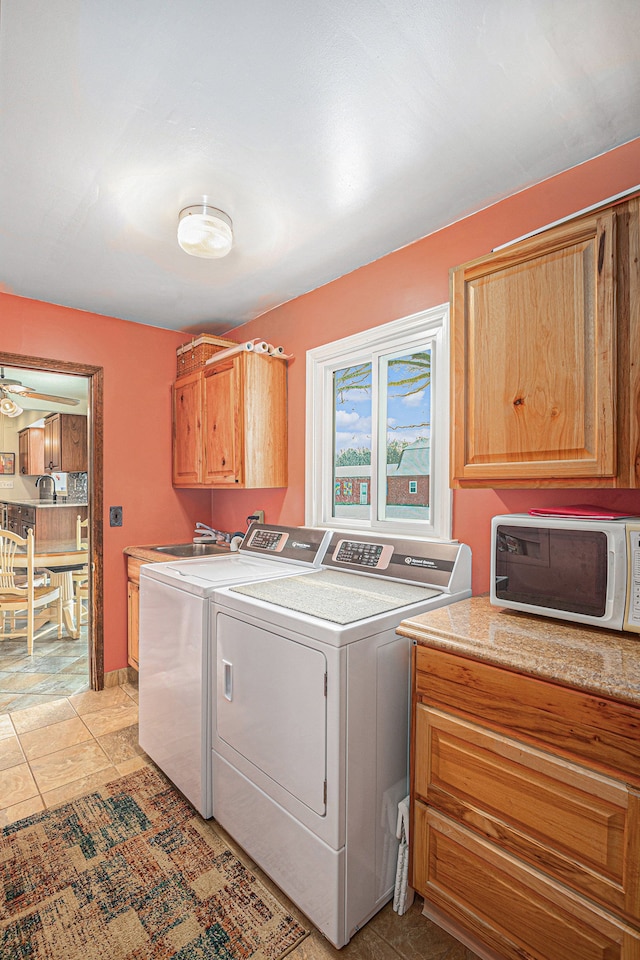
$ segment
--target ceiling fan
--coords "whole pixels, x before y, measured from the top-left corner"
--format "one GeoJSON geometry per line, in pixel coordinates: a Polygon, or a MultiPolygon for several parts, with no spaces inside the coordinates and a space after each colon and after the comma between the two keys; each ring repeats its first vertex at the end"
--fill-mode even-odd
{"type": "Polygon", "coordinates": [[[17,380],[5,377],[4,367],[0,372],[0,412],[10,417],[17,416],[24,411],[14,400],[11,395],[19,397],[25,397],[74,406],[80,402],[75,399],[39,393],[17,380]]]}

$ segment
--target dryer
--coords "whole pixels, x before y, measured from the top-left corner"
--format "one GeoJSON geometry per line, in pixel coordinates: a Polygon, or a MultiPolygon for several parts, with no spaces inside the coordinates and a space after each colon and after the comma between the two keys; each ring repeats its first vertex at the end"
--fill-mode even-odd
{"type": "Polygon", "coordinates": [[[218,588],[213,592],[212,641],[212,675],[215,686],[212,749],[213,802],[216,819],[337,948],[345,945],[354,933],[390,899],[394,889],[398,843],[396,836],[397,803],[408,793],[410,641],[395,634],[401,620],[471,595],[471,553],[466,544],[333,534],[321,569],[276,580],[218,588]]]}

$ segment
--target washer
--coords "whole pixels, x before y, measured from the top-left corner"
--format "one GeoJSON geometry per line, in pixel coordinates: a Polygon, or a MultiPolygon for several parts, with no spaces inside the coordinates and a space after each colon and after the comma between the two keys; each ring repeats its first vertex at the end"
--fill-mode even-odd
{"type": "Polygon", "coordinates": [[[216,819],[337,948],[344,946],[355,932],[389,900],[394,890],[398,843],[396,836],[397,803],[408,793],[409,687],[410,641],[395,634],[400,620],[471,595],[471,552],[467,545],[333,534],[321,570],[271,581],[218,588],[213,594],[212,644],[214,651],[213,803],[216,819]]]}
{"type": "Polygon", "coordinates": [[[325,550],[329,532],[314,529],[252,524],[238,552],[224,556],[142,565],[140,574],[139,705],[139,743],[145,751],[206,819],[212,816],[211,735],[212,696],[211,645],[213,640],[210,598],[215,588],[223,585],[285,576],[317,568],[325,550]]]}

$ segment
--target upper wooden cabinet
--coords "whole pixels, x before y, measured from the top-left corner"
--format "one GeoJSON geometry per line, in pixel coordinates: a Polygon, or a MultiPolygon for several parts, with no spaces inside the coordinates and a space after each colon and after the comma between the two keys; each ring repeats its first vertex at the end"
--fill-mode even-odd
{"type": "Polygon", "coordinates": [[[639,451],[638,412],[632,398],[638,377],[631,359],[638,344],[638,199],[572,221],[452,270],[451,486],[637,486],[635,459],[639,451]]]}
{"type": "Polygon", "coordinates": [[[286,486],[287,475],[286,362],[261,354],[242,352],[177,380],[173,392],[173,484],[181,487],[256,488],[286,486]]]}
{"type": "Polygon", "coordinates": [[[19,474],[24,475],[35,475],[42,474],[44,469],[44,427],[32,427],[21,430],[18,434],[19,454],[19,474]]]}
{"type": "Polygon", "coordinates": [[[44,434],[44,468],[61,472],[86,472],[88,468],[87,427],[87,418],[83,415],[55,413],[45,417],[44,434]]]}

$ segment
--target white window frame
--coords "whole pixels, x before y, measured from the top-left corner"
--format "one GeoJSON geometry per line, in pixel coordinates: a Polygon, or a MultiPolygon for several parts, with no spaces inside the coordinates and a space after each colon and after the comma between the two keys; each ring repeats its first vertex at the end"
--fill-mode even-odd
{"type": "MultiPolygon", "coordinates": [[[[306,385],[305,518],[306,525],[339,530],[374,530],[400,536],[450,540],[452,525],[452,499],[449,484],[449,303],[438,306],[307,351],[306,385]],[[430,522],[393,519],[369,520],[333,517],[333,374],[337,369],[372,360],[375,393],[377,359],[380,354],[409,352],[427,344],[431,347],[431,434],[430,522]]],[[[376,509],[373,493],[377,486],[372,472],[371,508],[376,509]]],[[[372,466],[378,462],[378,450],[372,448],[372,466]]],[[[383,398],[378,396],[378,411],[385,409],[381,405],[383,398]]]]}

